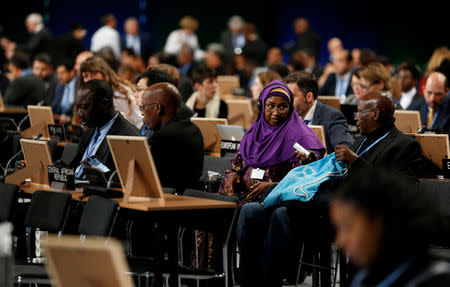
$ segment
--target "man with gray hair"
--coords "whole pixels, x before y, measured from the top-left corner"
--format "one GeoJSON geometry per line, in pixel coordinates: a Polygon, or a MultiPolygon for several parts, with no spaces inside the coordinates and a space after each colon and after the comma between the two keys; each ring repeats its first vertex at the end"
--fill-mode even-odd
{"type": "Polygon", "coordinates": [[[242,49],[245,44],[245,37],[243,33],[244,21],[242,17],[238,15],[233,15],[228,21],[228,29],[222,33],[221,40],[221,44],[223,45],[225,52],[225,64],[231,64],[234,55],[238,55],[242,53],[242,49]]]}
{"type": "Polygon", "coordinates": [[[52,33],[46,28],[44,24],[42,15],[38,13],[31,13],[26,17],[25,21],[25,25],[28,32],[32,35],[28,42],[22,49],[29,54],[32,59],[38,54],[43,52],[47,53],[51,53],[51,47],[52,33]]]}

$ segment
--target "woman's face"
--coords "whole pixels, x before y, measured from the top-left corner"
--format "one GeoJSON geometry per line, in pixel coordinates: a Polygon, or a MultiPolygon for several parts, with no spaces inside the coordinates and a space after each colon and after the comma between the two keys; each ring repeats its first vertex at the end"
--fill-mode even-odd
{"type": "Polygon", "coordinates": [[[379,251],[379,244],[382,232],[382,221],[380,216],[373,218],[369,217],[367,213],[362,210],[349,201],[338,200],[332,201],[330,208],[330,215],[331,221],[335,228],[336,232],[335,242],[338,247],[343,250],[344,254],[349,257],[351,261],[360,267],[365,267],[373,263],[379,251]]]}
{"type": "Polygon", "coordinates": [[[376,91],[380,92],[383,90],[384,86],[384,82],[382,81],[371,82],[371,81],[363,77],[361,77],[359,81],[359,87],[361,88],[363,95],[364,96],[368,94],[369,92],[376,91]]]}
{"type": "Polygon", "coordinates": [[[365,93],[363,89],[361,87],[360,80],[356,75],[352,75],[351,86],[352,84],[352,89],[356,98],[359,100],[361,100],[363,97],[365,93]]]}
{"type": "Polygon", "coordinates": [[[103,74],[99,71],[95,71],[93,72],[83,72],[82,75],[83,81],[86,82],[93,79],[103,80],[104,81],[105,79],[103,74]]]}
{"type": "Polygon", "coordinates": [[[263,88],[264,88],[258,76],[256,76],[251,87],[252,97],[254,101],[258,101],[259,100],[259,96],[263,88]]]}
{"type": "Polygon", "coordinates": [[[200,86],[199,84],[198,86],[198,90],[200,94],[206,98],[208,102],[212,99],[213,99],[216,93],[217,87],[218,87],[216,78],[212,77],[210,78],[208,78],[204,79],[200,86]]]}
{"type": "Polygon", "coordinates": [[[289,112],[289,102],[281,97],[275,96],[266,99],[264,106],[264,118],[267,123],[271,126],[275,126],[280,125],[287,119],[289,112]]]}

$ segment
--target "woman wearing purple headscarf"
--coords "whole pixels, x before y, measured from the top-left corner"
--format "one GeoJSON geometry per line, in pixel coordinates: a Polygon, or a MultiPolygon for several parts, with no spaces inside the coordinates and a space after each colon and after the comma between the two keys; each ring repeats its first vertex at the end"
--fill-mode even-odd
{"type": "Polygon", "coordinates": [[[259,112],[256,119],[245,135],[241,142],[239,150],[231,162],[231,169],[227,171],[219,189],[222,194],[238,196],[242,203],[250,201],[259,201],[268,187],[278,182],[293,168],[314,161],[323,156],[325,149],[315,134],[298,116],[293,107],[293,94],[283,81],[276,80],[269,83],[262,91],[259,98],[259,112]],[[312,151],[308,157],[296,151],[292,146],[297,142],[306,149],[312,151]]]}

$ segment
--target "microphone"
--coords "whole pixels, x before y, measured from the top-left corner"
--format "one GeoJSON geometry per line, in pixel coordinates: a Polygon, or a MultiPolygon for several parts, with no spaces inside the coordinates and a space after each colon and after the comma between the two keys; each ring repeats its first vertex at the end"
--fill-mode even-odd
{"type": "Polygon", "coordinates": [[[110,188],[112,181],[112,180],[114,176],[115,175],[117,174],[117,170],[115,170],[110,176],[107,183],[107,189],[111,189],[110,188]]]}
{"type": "MultiPolygon", "coordinates": [[[[29,114],[27,114],[19,123],[17,126],[17,131],[20,132],[21,130],[20,128],[23,123],[29,118],[29,114]]],[[[38,101],[37,106],[42,106],[44,104],[44,100],[43,100],[39,102],[38,101]]]]}
{"type": "MultiPolygon", "coordinates": [[[[9,167],[12,161],[16,158],[21,154],[22,154],[23,150],[21,148],[20,151],[19,151],[10,158],[7,163],[4,169],[4,177],[6,177],[10,168],[9,167]]],[[[34,137],[33,140],[37,140],[42,137],[42,133],[40,133],[34,137]]]]}

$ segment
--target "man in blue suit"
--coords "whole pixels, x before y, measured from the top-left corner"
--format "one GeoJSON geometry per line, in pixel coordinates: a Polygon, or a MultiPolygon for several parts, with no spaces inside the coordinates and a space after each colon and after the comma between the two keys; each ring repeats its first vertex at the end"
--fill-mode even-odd
{"type": "Polygon", "coordinates": [[[424,99],[412,103],[409,109],[412,110],[418,110],[420,113],[422,124],[429,129],[442,133],[450,134],[450,95],[448,95],[449,90],[447,77],[443,74],[439,72],[433,72],[427,78],[424,89],[424,99]]]}
{"type": "Polygon", "coordinates": [[[303,71],[290,73],[285,79],[285,81],[294,95],[294,106],[299,116],[309,125],[323,125],[326,141],[326,147],[329,154],[334,151],[336,145],[341,145],[352,146],[354,140],[349,130],[347,122],[344,115],[341,112],[330,106],[323,104],[317,100],[318,89],[318,84],[316,78],[313,74],[303,71]]]}
{"type": "Polygon", "coordinates": [[[121,38],[121,49],[127,48],[131,48],[134,50],[135,54],[142,57],[145,62],[147,59],[153,51],[150,34],[145,32],[140,32],[140,28],[139,23],[137,18],[133,17],[128,17],[125,22],[124,27],[125,34],[121,38]]]}
{"type": "Polygon", "coordinates": [[[347,50],[343,50],[335,53],[333,61],[333,66],[336,72],[329,74],[329,75],[324,84],[319,91],[319,95],[334,96],[339,97],[341,104],[345,104],[347,101],[347,97],[351,94],[353,94],[353,90],[351,86],[351,70],[353,66],[353,61],[351,53],[347,50]]]}

